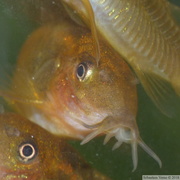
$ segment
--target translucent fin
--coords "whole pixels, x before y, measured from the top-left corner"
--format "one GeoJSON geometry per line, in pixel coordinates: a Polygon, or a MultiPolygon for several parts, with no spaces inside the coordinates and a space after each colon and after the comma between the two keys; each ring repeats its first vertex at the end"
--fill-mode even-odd
{"type": "Polygon", "coordinates": [[[144,72],[140,70],[136,70],[137,74],[144,88],[147,93],[151,98],[156,105],[161,111],[161,112],[169,117],[177,118],[180,114],[180,98],[175,92],[171,85],[167,82],[159,77],[153,74],[149,74],[144,72]]]}
{"type": "Polygon", "coordinates": [[[14,69],[13,65],[8,62],[7,59],[5,60],[2,59],[0,62],[0,74],[1,72],[0,77],[0,89],[6,88],[6,90],[9,86],[11,82],[12,76],[12,72],[14,69]]]}
{"type": "Polygon", "coordinates": [[[6,12],[11,12],[12,16],[18,17],[18,20],[21,20],[23,18],[27,18],[33,22],[35,22],[41,25],[44,24],[46,24],[48,22],[56,22],[60,23],[64,18],[69,18],[69,16],[66,12],[63,6],[61,1],[55,1],[37,0],[38,1],[30,0],[25,1],[23,0],[18,0],[18,2],[13,0],[7,0],[2,2],[6,7],[8,11],[6,12]]]}
{"type": "Polygon", "coordinates": [[[83,21],[76,12],[77,11],[73,11],[73,9],[65,3],[63,3],[63,5],[66,11],[72,20],[77,24],[84,27],[86,26],[84,22],[83,21]]]}
{"type": "Polygon", "coordinates": [[[87,12],[90,20],[90,26],[93,38],[94,38],[94,45],[96,54],[97,66],[100,58],[100,50],[98,38],[96,26],[95,22],[94,13],[91,5],[89,1],[90,0],[82,0],[82,1],[87,12]]]}
{"type": "MultiPolygon", "coordinates": [[[[12,65],[7,62],[3,63],[2,61],[0,64],[0,70],[1,74],[0,81],[0,97],[2,97],[6,100],[12,102],[18,102],[26,104],[41,104],[45,102],[40,99],[31,98],[27,96],[25,96],[24,92],[23,94],[18,91],[18,93],[13,89],[11,83],[12,79],[12,75],[11,75],[14,70],[12,66],[12,65]]],[[[33,90],[34,93],[35,91],[36,90],[32,88],[32,83],[27,83],[27,88],[33,90]]],[[[24,74],[22,74],[22,77],[26,79],[26,82],[30,82],[28,77],[24,74]]],[[[21,87],[21,80],[19,80],[16,87],[15,86],[15,90],[18,86],[21,87]]]]}
{"type": "Polygon", "coordinates": [[[174,4],[170,3],[170,7],[172,15],[178,24],[180,25],[180,6],[178,6],[174,4]]]}
{"type": "Polygon", "coordinates": [[[6,99],[10,99],[8,100],[13,101],[26,104],[42,104],[45,102],[41,100],[37,100],[29,99],[25,97],[17,96],[16,94],[9,90],[1,90],[0,88],[0,96],[6,99]]]}

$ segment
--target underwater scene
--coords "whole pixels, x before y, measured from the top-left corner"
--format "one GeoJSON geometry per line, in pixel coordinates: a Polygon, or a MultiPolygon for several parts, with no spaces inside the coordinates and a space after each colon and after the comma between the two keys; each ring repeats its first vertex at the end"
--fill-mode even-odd
{"type": "Polygon", "coordinates": [[[63,0],[1,0],[0,5],[0,124],[1,133],[0,154],[0,179],[5,180],[15,179],[74,180],[110,180],[141,180],[143,175],[180,175],[180,52],[180,4],[179,0],[171,0],[172,5],[165,0],[121,0],[117,1],[107,0],[79,0],[75,1],[63,0]],[[114,16],[112,14],[121,6],[119,13],[114,16]]]}

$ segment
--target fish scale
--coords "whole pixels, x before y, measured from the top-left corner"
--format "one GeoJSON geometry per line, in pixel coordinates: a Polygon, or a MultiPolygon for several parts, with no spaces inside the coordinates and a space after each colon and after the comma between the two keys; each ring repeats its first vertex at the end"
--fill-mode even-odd
{"type": "Polygon", "coordinates": [[[176,48],[178,49],[180,45],[180,35],[179,28],[174,21],[174,19],[170,18],[170,10],[168,7],[169,3],[165,0],[161,1],[153,0],[152,1],[144,0],[143,3],[144,6],[147,12],[150,16],[152,20],[156,25],[162,33],[164,37],[165,38],[176,48]],[[164,8],[162,8],[162,7],[162,2],[164,6],[164,8]],[[167,15],[168,13],[168,17],[167,15]]]}

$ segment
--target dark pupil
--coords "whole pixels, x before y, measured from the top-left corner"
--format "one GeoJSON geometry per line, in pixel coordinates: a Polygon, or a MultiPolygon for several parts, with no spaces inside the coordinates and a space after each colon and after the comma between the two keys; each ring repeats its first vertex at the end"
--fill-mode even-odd
{"type": "Polygon", "coordinates": [[[32,155],[33,151],[32,147],[31,147],[27,145],[27,146],[24,147],[22,152],[23,154],[23,155],[27,157],[32,155]]]}
{"type": "Polygon", "coordinates": [[[83,65],[80,65],[77,70],[77,73],[79,77],[82,77],[84,74],[84,69],[83,65]]]}

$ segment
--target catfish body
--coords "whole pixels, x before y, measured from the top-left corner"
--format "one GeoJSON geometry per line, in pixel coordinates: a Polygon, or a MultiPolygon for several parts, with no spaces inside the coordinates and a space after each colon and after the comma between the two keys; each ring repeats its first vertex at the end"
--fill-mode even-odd
{"type": "Polygon", "coordinates": [[[134,169],[135,170],[138,162],[137,151],[137,143],[161,165],[161,162],[157,155],[141,140],[136,122],[137,106],[137,98],[136,85],[137,81],[132,72],[121,56],[108,46],[104,41],[100,41],[101,58],[98,65],[96,61],[93,39],[92,35],[88,29],[76,25],[72,22],[67,21],[62,24],[51,24],[41,27],[30,36],[24,45],[18,59],[11,86],[4,91],[11,106],[24,116],[42,127],[52,133],[61,136],[65,136],[82,140],[82,144],[86,143],[98,135],[106,134],[105,143],[107,143],[112,136],[118,140],[113,149],[117,148],[124,142],[132,144],[132,154],[134,169]]]}

